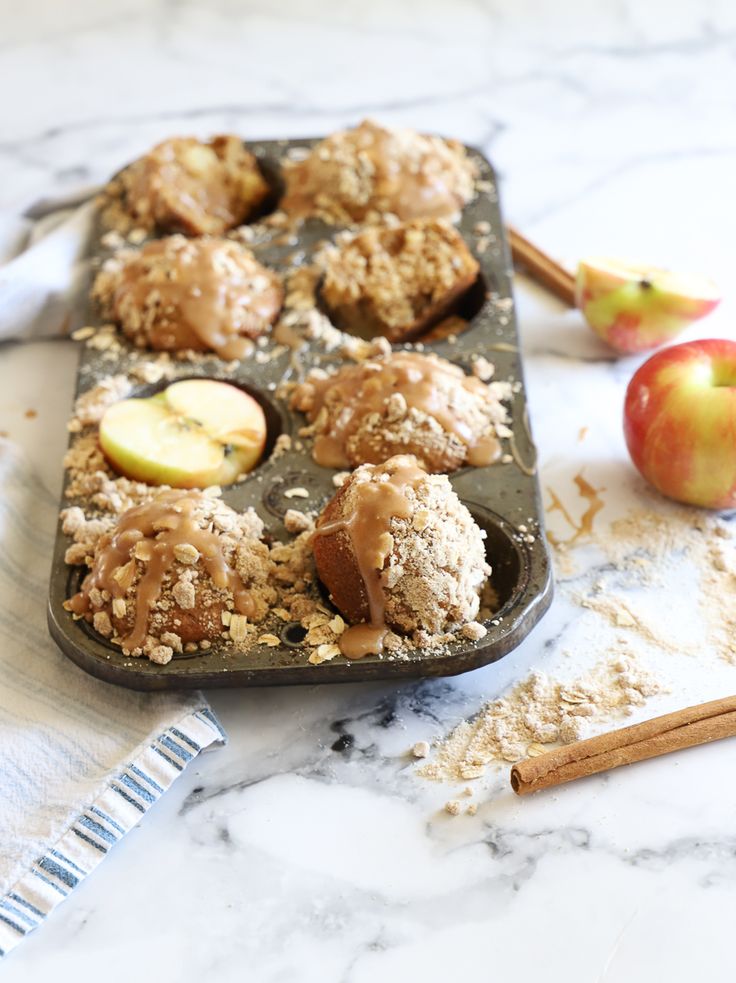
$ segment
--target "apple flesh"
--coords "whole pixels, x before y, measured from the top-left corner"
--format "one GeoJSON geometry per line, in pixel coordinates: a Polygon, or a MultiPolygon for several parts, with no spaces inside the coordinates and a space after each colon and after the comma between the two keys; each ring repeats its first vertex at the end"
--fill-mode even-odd
{"type": "Polygon", "coordinates": [[[650,350],[672,339],[692,322],[710,313],[721,300],[715,285],[705,277],[679,274],[653,267],[628,264],[613,259],[590,259],[579,263],[576,280],[576,303],[594,332],[619,353],[627,354],[650,350]]]}
{"type": "Polygon", "coordinates": [[[153,485],[165,484],[177,488],[197,488],[230,484],[257,464],[264,450],[267,430],[264,412],[257,401],[237,387],[218,381],[192,379],[174,383],[150,398],[129,398],[113,404],[105,413],[100,424],[99,437],[102,449],[115,470],[127,477],[153,485]]]}
{"type": "Polygon", "coordinates": [[[664,495],[687,504],[716,509],[736,507],[736,342],[721,339],[696,341],[670,347],[648,359],[633,376],[627,389],[624,411],[624,435],[633,463],[644,477],[664,495]]]}

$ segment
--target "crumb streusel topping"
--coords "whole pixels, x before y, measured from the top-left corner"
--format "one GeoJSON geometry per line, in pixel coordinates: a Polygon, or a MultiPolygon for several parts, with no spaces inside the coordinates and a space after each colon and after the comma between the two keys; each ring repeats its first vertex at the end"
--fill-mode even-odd
{"type": "Polygon", "coordinates": [[[264,526],[252,508],[238,514],[212,493],[166,490],[124,513],[96,542],[88,574],[79,592],[66,603],[70,611],[91,621],[95,629],[131,655],[147,654],[153,661],[166,662],[187,642],[215,641],[241,629],[244,638],[254,622],[262,621],[276,595],[269,581],[272,566],[267,546],[259,540],[264,526]]]}
{"type": "Polygon", "coordinates": [[[411,636],[417,644],[426,644],[428,638],[473,622],[480,609],[482,587],[491,572],[486,559],[483,533],[444,475],[428,475],[410,455],[400,455],[379,466],[361,465],[341,487],[317,521],[314,543],[317,570],[340,611],[353,625],[339,640],[342,653],[354,658],[391,647],[395,631],[411,636]]]}
{"type": "Polygon", "coordinates": [[[373,223],[390,214],[404,220],[420,217],[454,217],[474,194],[475,166],[459,142],[422,134],[407,128],[388,129],[368,120],[353,128],[335,133],[320,142],[304,160],[285,164],[286,194],[280,206],[288,215],[298,218],[314,215],[334,224],[373,223]]]}
{"type": "Polygon", "coordinates": [[[269,194],[269,186],[261,174],[256,158],[244,147],[241,139],[232,135],[219,135],[207,142],[183,137],[165,140],[127,167],[107,185],[103,197],[103,221],[108,227],[124,233],[136,228],[147,231],[183,232],[189,235],[221,234],[246,220],[262,203],[269,194]]]}
{"type": "Polygon", "coordinates": [[[506,433],[507,411],[501,400],[510,398],[510,387],[505,383],[485,383],[441,357],[411,352],[392,352],[354,365],[346,365],[330,375],[322,370],[314,370],[291,393],[292,406],[306,414],[312,425],[302,432],[315,436],[313,455],[318,464],[337,468],[352,467],[365,463],[378,464],[398,453],[413,453],[430,472],[452,471],[465,464],[479,466],[492,463],[500,454],[499,431],[506,433]]]}
{"type": "Polygon", "coordinates": [[[259,263],[248,249],[233,241],[214,238],[188,239],[181,235],[174,235],[148,243],[138,250],[125,248],[106,262],[94,282],[91,296],[100,306],[103,316],[119,324],[125,334],[138,346],[161,350],[214,351],[223,358],[241,358],[249,351],[248,341],[267,331],[278,315],[283,301],[283,290],[279,276],[259,263]]]}
{"type": "Polygon", "coordinates": [[[395,342],[412,339],[451,312],[452,307],[475,281],[479,271],[479,264],[470,252],[459,232],[445,221],[434,220],[415,220],[397,225],[377,226],[365,229],[348,241],[323,251],[321,258],[324,270],[321,297],[338,325],[363,337],[381,334],[395,342]]]}

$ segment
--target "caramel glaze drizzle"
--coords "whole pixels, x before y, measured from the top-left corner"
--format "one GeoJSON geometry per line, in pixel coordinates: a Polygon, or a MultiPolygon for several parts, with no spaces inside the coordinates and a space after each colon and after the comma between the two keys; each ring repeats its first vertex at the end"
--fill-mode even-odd
{"type": "Polygon", "coordinates": [[[200,493],[168,491],[159,494],[154,500],[132,508],[122,515],[114,531],[103,538],[94,566],[83,582],[81,590],[67,602],[67,609],[80,616],[92,612],[90,590],[108,591],[112,598],[124,598],[135,574],[133,554],[148,558],[144,572],[135,590],[135,619],[130,633],[120,641],[122,648],[129,652],[143,646],[148,632],[149,617],[161,593],[165,576],[175,564],[175,547],[189,543],[199,551],[205,569],[217,588],[232,591],[236,612],[252,618],[255,613],[254,605],[238,574],[229,566],[222,549],[219,535],[210,528],[200,528],[193,514],[203,497],[200,493]]]}
{"type": "Polygon", "coordinates": [[[348,627],[339,638],[340,651],[348,658],[358,659],[370,654],[379,654],[383,652],[385,638],[390,629],[385,620],[386,599],[384,585],[383,568],[392,546],[390,527],[392,518],[409,518],[413,507],[406,495],[407,487],[413,486],[426,477],[426,472],[419,467],[415,458],[405,455],[394,457],[381,466],[365,466],[389,475],[388,480],[356,483],[351,490],[352,511],[347,517],[318,524],[314,536],[328,535],[343,531],[348,535],[352,551],[365,588],[369,609],[370,621],[348,627]]]}
{"type": "Polygon", "coordinates": [[[394,212],[402,221],[416,218],[447,217],[456,213],[462,204],[462,196],[452,188],[453,176],[450,165],[430,150],[417,161],[416,156],[401,150],[401,135],[366,120],[353,129],[336,133],[318,145],[309,157],[293,166],[287,174],[287,191],[281,206],[286,212],[296,215],[309,214],[320,194],[336,193],[339,200],[341,189],[324,188],[324,176],[316,168],[322,168],[320,152],[326,153],[339,164],[343,153],[341,143],[352,145],[361,159],[367,161],[372,175],[372,192],[368,201],[361,206],[356,202],[355,217],[377,207],[394,212]]]}
{"type": "Polygon", "coordinates": [[[162,298],[159,317],[169,316],[173,326],[177,325],[205,348],[214,351],[223,359],[242,359],[252,350],[252,338],[262,333],[265,327],[273,322],[281,307],[283,292],[277,276],[254,260],[251,274],[235,265],[235,257],[228,256],[227,261],[235,266],[234,276],[218,264],[217,255],[224,249],[222,240],[204,238],[184,245],[185,255],[177,263],[179,277],[153,286],[141,273],[141,265],[160,256],[167,257],[171,248],[165,239],[145,245],[138,259],[123,270],[121,284],[116,293],[115,306],[119,303],[122,293],[131,296],[136,307],[142,310],[153,289],[158,291],[162,298]]]}
{"type": "Polygon", "coordinates": [[[315,421],[329,394],[336,394],[340,412],[336,419],[331,420],[329,432],[316,437],[314,445],[314,460],[324,467],[344,468],[349,466],[344,447],[351,434],[367,415],[382,412],[386,400],[394,393],[401,393],[409,407],[419,410],[435,418],[445,431],[455,435],[467,448],[466,460],[469,465],[479,467],[487,466],[499,458],[501,449],[495,435],[487,433],[479,436],[451,405],[448,396],[459,387],[487,399],[487,387],[479,379],[466,375],[459,367],[417,353],[399,352],[380,364],[380,370],[369,374],[363,365],[346,366],[327,379],[310,381],[315,390],[314,403],[309,412],[310,421],[315,421]]]}

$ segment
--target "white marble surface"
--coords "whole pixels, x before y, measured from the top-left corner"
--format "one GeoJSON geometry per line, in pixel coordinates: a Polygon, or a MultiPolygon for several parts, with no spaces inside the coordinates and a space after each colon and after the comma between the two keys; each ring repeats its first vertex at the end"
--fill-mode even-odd
{"type": "MultiPolygon", "coordinates": [[[[230,735],[230,747],[199,760],[79,891],[2,966],[7,983],[83,979],[278,983],[540,979],[552,983],[732,980],[732,910],[736,900],[734,744],[705,747],[518,801],[501,769],[478,791],[478,815],[449,818],[440,807],[457,790],[417,780],[405,752],[414,740],[437,736],[535,666],[553,673],[591,664],[621,633],[571,603],[563,582],[552,610],[523,646],[500,663],[452,681],[211,693],[212,703],[230,735]],[[342,733],[355,739],[347,752],[330,747],[342,733]]],[[[371,115],[456,136],[483,147],[502,174],[505,212],[532,237],[565,259],[601,250],[712,273],[727,292],[722,308],[689,335],[733,335],[736,7],[716,0],[501,2],[310,3],[162,0],[32,0],[5,8],[0,43],[0,248],[10,250],[27,232],[22,210],[38,199],[98,180],[165,134],[231,129],[253,136],[315,133],[371,115]]],[[[629,466],[620,431],[621,394],[636,363],[612,361],[579,321],[522,279],[517,291],[535,433],[541,452],[542,481],[576,507],[572,477],[580,471],[605,493],[601,523],[649,500],[629,466]]],[[[66,342],[0,348],[0,426],[25,445],[49,486],[57,490],[76,354],[66,342]]],[[[655,712],[735,690],[736,670],[703,648],[701,657],[666,655],[635,640],[643,663],[655,665],[672,690],[647,708],[655,712]]],[[[652,595],[655,615],[688,632],[688,611],[663,587],[652,595]]],[[[581,587],[601,575],[593,563],[581,587]]]]}

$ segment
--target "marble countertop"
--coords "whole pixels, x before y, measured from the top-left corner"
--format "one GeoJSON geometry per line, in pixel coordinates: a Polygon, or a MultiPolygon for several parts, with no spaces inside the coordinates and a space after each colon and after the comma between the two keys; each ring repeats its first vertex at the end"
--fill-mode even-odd
{"type": "MultiPolygon", "coordinates": [[[[653,666],[669,689],[636,713],[640,717],[735,691],[736,668],[703,645],[697,656],[662,647],[575,605],[571,599],[611,573],[603,559],[582,551],[582,573],[558,572],[558,595],[550,612],[523,645],[500,663],[453,680],[209,693],[230,740],[228,748],[201,757],[88,881],[2,967],[6,983],[69,982],[94,975],[110,983],[131,979],[331,983],[516,979],[563,983],[731,980],[733,961],[730,936],[736,881],[732,742],[703,747],[520,800],[509,790],[507,768],[491,771],[475,793],[477,815],[449,817],[441,807],[458,789],[418,779],[407,751],[415,740],[436,738],[536,667],[553,675],[587,668],[624,638],[645,666],[653,666]]],[[[720,309],[685,336],[734,335],[734,118],[736,11],[718,0],[561,2],[357,3],[155,0],[30,2],[6,12],[0,48],[0,86],[5,94],[0,132],[0,250],[9,254],[29,231],[21,213],[35,201],[96,182],[167,134],[229,130],[260,137],[322,133],[366,115],[451,135],[483,148],[501,174],[504,212],[530,236],[564,260],[602,251],[710,273],[727,292],[720,309]]],[[[547,503],[554,492],[579,516],[574,477],[581,473],[603,496],[599,528],[631,509],[657,507],[629,465],[619,424],[623,391],[637,361],[613,361],[578,318],[520,277],[516,289],[532,415],[547,503]]],[[[57,493],[77,352],[68,341],[1,348],[0,427],[26,447],[48,487],[57,493]]],[[[674,603],[671,580],[647,589],[652,616],[674,633],[693,634],[690,609],[674,603]]],[[[696,571],[683,569],[678,596],[693,597],[696,571]]],[[[552,512],[549,527],[564,536],[564,519],[552,512]]]]}

